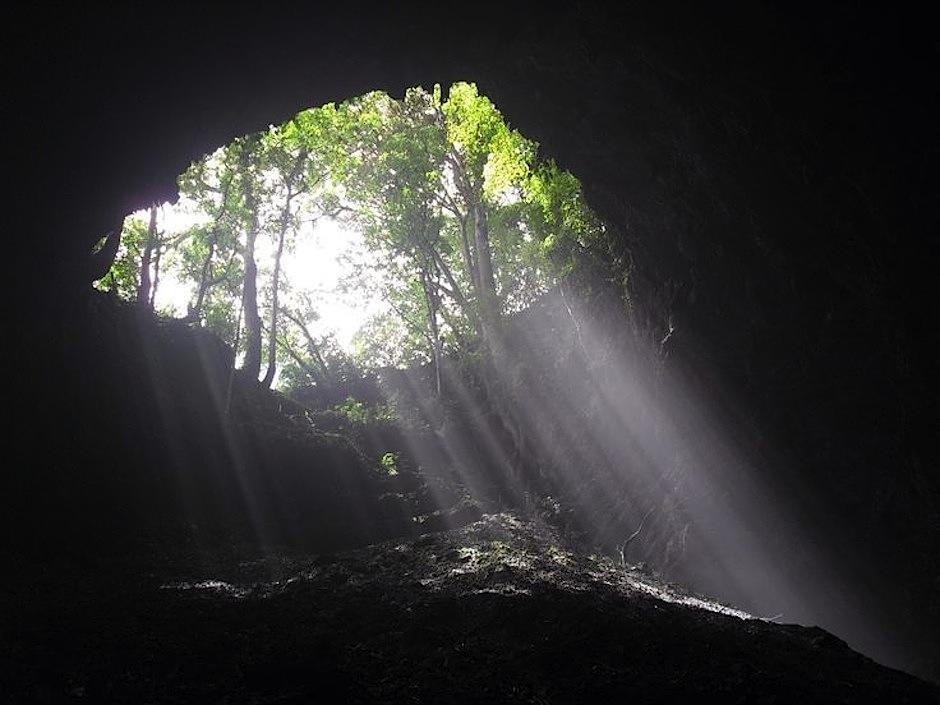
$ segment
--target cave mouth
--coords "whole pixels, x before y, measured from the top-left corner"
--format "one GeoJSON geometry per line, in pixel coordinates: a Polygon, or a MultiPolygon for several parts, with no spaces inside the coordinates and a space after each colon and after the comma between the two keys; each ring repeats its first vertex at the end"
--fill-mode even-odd
{"type": "Polygon", "coordinates": [[[206,552],[219,552],[219,538],[235,536],[261,547],[330,551],[458,526],[503,511],[524,512],[563,527],[586,548],[599,548],[626,570],[642,565],[758,617],[827,626],[865,650],[875,651],[882,636],[828,562],[828,550],[790,515],[793,497],[779,497],[740,449],[712,405],[663,363],[685,332],[677,319],[664,337],[637,331],[627,296],[628,252],[587,206],[578,178],[539,153],[471,83],[456,83],[447,90],[412,88],[396,99],[381,91],[303,111],[282,124],[240,138],[195,162],[180,177],[178,202],[153,206],[127,216],[114,265],[95,285],[151,319],[143,342],[160,349],[114,365],[152,383],[156,401],[147,418],[119,420],[127,439],[151,435],[154,415],[169,443],[127,450],[143,469],[159,467],[176,494],[166,500],[206,552]],[[193,355],[179,352],[180,328],[192,337],[193,355]]]}
{"type": "MultiPolygon", "coordinates": [[[[164,631],[122,640],[84,628],[128,615],[175,622],[189,635],[203,631],[192,611],[152,611],[150,595],[137,592],[148,613],[135,613],[113,599],[124,581],[110,558],[116,537],[139,537],[145,524],[176,555],[190,534],[202,535],[209,557],[225,555],[204,533],[248,514],[245,497],[257,500],[257,516],[239,522],[265,534],[293,524],[290,537],[353,537],[342,522],[354,513],[405,523],[432,514],[431,503],[405,504],[416,476],[384,401],[349,388],[312,414],[322,434],[285,432],[284,414],[303,426],[307,405],[292,407],[281,394],[244,395],[235,378],[229,425],[210,423],[214,408],[201,403],[218,368],[224,410],[232,349],[207,327],[161,319],[86,288],[104,269],[85,262],[91,243],[132,210],[176,198],[176,177],[192,159],[299,109],[381,87],[396,94],[430,76],[474,78],[520,128],[581,179],[589,201],[630,254],[632,315],[618,317],[616,285],[606,308],[575,282],[566,293],[591,356],[584,355],[560,296],[531,330],[556,331],[552,345],[528,347],[553,374],[534,378],[541,432],[573,449],[557,459],[570,489],[551,493],[542,510],[584,530],[585,516],[602,525],[590,533],[615,563],[647,563],[672,579],[779,622],[818,623],[880,661],[938,679],[938,483],[930,317],[922,304],[935,294],[930,198],[938,172],[929,168],[937,110],[923,89],[936,47],[926,21],[852,8],[802,10],[781,4],[650,8],[635,2],[625,7],[483,8],[456,18],[450,6],[372,15],[353,5],[309,6],[308,12],[153,13],[144,6],[106,13],[45,11],[19,27],[13,46],[11,116],[20,128],[11,193],[16,237],[9,238],[8,353],[11,459],[2,481],[4,539],[16,558],[4,591],[5,690],[22,701],[56,699],[43,688],[61,672],[61,694],[97,699],[126,663],[93,646],[139,655],[142,682],[177,673],[181,660],[223,682],[251,673],[290,682],[297,672],[267,657],[219,674],[164,631]],[[54,565],[40,581],[15,566],[53,554],[84,561],[105,607],[95,615],[54,565]],[[375,435],[381,450],[365,458],[382,481],[381,501],[343,499],[373,475],[358,472],[357,454],[328,433],[332,422],[375,435]],[[758,589],[749,603],[737,577],[743,563],[809,596],[803,613],[758,589]],[[708,518],[725,516],[759,541],[756,562],[708,518]],[[770,502],[743,507],[755,484],[778,490],[770,502]],[[166,644],[166,670],[153,669],[148,644],[166,644]],[[51,647],[74,635],[75,658],[63,659],[51,647]],[[680,365],[707,402],[674,379],[680,365]],[[306,485],[335,465],[335,485],[306,485]],[[698,439],[709,425],[718,444],[673,442],[698,439]],[[303,520],[314,515],[331,518],[306,531],[303,520]],[[676,423],[669,432],[656,417],[667,413],[676,423]],[[626,376],[647,394],[617,385],[626,376]],[[820,563],[845,579],[825,579],[820,563]],[[585,424],[571,410],[593,413],[585,424]]],[[[843,682],[815,646],[805,659],[794,649],[766,668],[747,649],[725,668],[709,631],[696,649],[692,630],[673,630],[685,661],[668,662],[666,686],[696,663],[727,676],[716,686],[738,690],[756,670],[777,681],[781,664],[808,664],[798,677],[843,682]]],[[[460,632],[450,664],[400,650],[390,661],[451,673],[466,657],[460,632]]],[[[451,455],[471,466],[487,447],[482,435],[467,434],[451,455]]],[[[215,569],[170,575],[166,583],[235,582],[215,569]]],[[[236,628],[211,643],[215,652],[255,649],[236,628]]],[[[299,662],[297,641],[258,618],[279,642],[288,667],[299,662]]],[[[594,655],[591,642],[537,664],[564,675],[570,654],[594,655]]],[[[599,658],[583,670],[592,683],[608,683],[599,658]]],[[[538,624],[555,612],[499,613],[538,624]]],[[[443,483],[426,483],[444,506],[454,506],[443,483]]],[[[567,604],[558,621],[563,631],[582,614],[567,604]]],[[[408,634],[433,649],[435,629],[408,634]]],[[[660,651],[612,648],[613,661],[636,654],[660,651]]],[[[359,546],[391,533],[385,530],[353,538],[359,546]]],[[[159,701],[151,689],[122,699],[159,701]]],[[[850,677],[855,694],[879,692],[850,677]]],[[[184,317],[193,292],[186,292],[175,314],[184,317]]],[[[403,376],[426,390],[430,375],[403,376]]],[[[387,673],[365,658],[361,672],[387,673]]]]}
{"type": "Polygon", "coordinates": [[[240,367],[266,365],[264,385],[284,389],[329,381],[331,368],[371,370],[437,362],[479,346],[484,324],[521,312],[554,287],[591,254],[598,258],[606,231],[584,202],[578,178],[538,155],[538,144],[511,128],[494,104],[471,83],[458,81],[445,94],[440,86],[411,88],[398,100],[380,91],[302,111],[281,124],[239,138],[194,162],[178,179],[179,196],[175,203],[154,204],[125,217],[116,261],[94,286],[159,314],[211,330],[236,352],[240,367]]]}

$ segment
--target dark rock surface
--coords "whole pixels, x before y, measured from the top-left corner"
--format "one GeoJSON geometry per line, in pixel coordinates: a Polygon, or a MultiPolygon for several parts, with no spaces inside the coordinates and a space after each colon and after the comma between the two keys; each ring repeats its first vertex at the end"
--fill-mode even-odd
{"type": "Polygon", "coordinates": [[[10,702],[293,703],[321,701],[360,703],[386,702],[523,703],[613,702],[664,703],[707,699],[733,703],[940,703],[938,688],[871,662],[822,629],[773,624],[678,590],[639,570],[572,550],[548,525],[504,515],[488,515],[464,528],[333,555],[311,557],[295,554],[231,555],[208,566],[198,558],[148,567],[149,573],[99,571],[91,578],[66,564],[2,587],[2,599],[17,609],[5,622],[0,643],[0,688],[10,702]]]}

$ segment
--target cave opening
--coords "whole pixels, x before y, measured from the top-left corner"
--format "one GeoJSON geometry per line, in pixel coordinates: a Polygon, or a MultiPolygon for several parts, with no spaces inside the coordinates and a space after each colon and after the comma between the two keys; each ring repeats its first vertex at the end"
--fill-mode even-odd
{"type": "MultiPolygon", "coordinates": [[[[264,552],[352,547],[385,538],[459,527],[510,511],[563,528],[568,538],[608,556],[629,576],[640,566],[650,571],[648,588],[673,601],[693,600],[652,586],[666,577],[707,595],[695,604],[767,619],[832,625],[866,647],[878,643],[878,626],[845,594],[835,597],[843,578],[827,564],[830,547],[792,518],[792,501],[757,472],[715,404],[666,364],[684,323],[670,317],[664,336],[637,336],[626,282],[630,255],[589,208],[577,177],[538,154],[538,144],[519,133],[473,83],[456,82],[447,89],[413,87],[397,99],[381,91],[299,112],[286,122],[236,139],[193,163],[179,178],[180,198],[126,216],[114,264],[94,285],[145,318],[159,356],[174,356],[166,335],[191,339],[203,368],[196,385],[212,403],[174,399],[157,402],[159,425],[172,440],[175,498],[191,540],[211,554],[226,542],[210,528],[218,524],[264,552]],[[320,470],[305,470],[317,451],[279,448],[258,427],[266,425],[320,450],[320,470]],[[202,448],[222,439],[226,452],[205,466],[202,448]],[[322,443],[337,438],[341,449],[324,461],[322,443]]],[[[144,375],[157,388],[179,386],[160,361],[144,375]]],[[[237,589],[210,576],[199,585],[237,589]]]]}
{"type": "Polygon", "coordinates": [[[480,337],[485,316],[505,317],[522,311],[570,272],[592,247],[600,258],[604,228],[583,201],[579,181],[549,160],[537,159],[538,144],[510,128],[494,105],[470,83],[457,82],[442,97],[440,86],[410,89],[397,101],[379,90],[342,103],[304,110],[279,126],[238,139],[193,163],[179,178],[180,195],[175,203],[156,204],[125,217],[115,261],[94,286],[159,314],[210,329],[235,350],[241,366],[252,343],[264,347],[266,387],[327,381],[330,367],[405,367],[422,357],[427,363],[480,337]]]}
{"type": "Polygon", "coordinates": [[[170,440],[165,456],[188,526],[206,525],[223,515],[260,545],[354,546],[366,536],[405,534],[464,523],[484,512],[544,503],[557,514],[560,506],[551,495],[560,458],[548,459],[548,438],[559,433],[572,437],[565,418],[579,412],[563,406],[561,389],[539,391],[546,413],[538,414],[530,397],[549,378],[560,384],[564,375],[552,372],[552,347],[565,336],[565,357],[587,355],[577,299],[595,288],[594,302],[624,316],[623,261],[606,229],[585,202],[578,178],[538,154],[538,144],[518,133],[473,83],[456,82],[447,89],[411,87],[398,100],[381,91],[303,111],[281,124],[237,139],[194,162],[180,177],[177,201],[152,205],[127,216],[119,233],[102,238],[94,252],[116,247],[112,265],[93,284],[118,327],[127,316],[137,321],[140,348],[116,353],[139,358],[132,366],[143,380],[125,387],[158,400],[146,415],[170,440]],[[341,438],[363,478],[339,480],[376,492],[370,469],[410,491],[382,494],[395,517],[369,497],[364,507],[341,508],[345,495],[332,496],[335,510],[359,517],[347,537],[312,509],[329,500],[335,488],[313,498],[305,484],[323,481],[300,469],[269,468],[268,449],[245,449],[241,436],[251,436],[263,420],[317,444],[329,436],[341,438]],[[226,452],[208,463],[191,448],[219,442],[226,452]],[[226,500],[212,486],[229,474],[237,486],[226,500]],[[258,419],[258,408],[276,406],[278,412],[258,419]],[[181,387],[191,391],[183,400],[171,390],[181,387]]]}
{"type": "MultiPolygon", "coordinates": [[[[16,237],[10,331],[14,467],[2,475],[2,534],[17,575],[0,588],[0,689],[19,700],[149,701],[313,699],[335,691],[343,701],[463,701],[694,700],[732,691],[755,697],[916,702],[937,698],[929,686],[861,657],[937,679],[935,396],[923,391],[937,362],[925,342],[935,266],[916,233],[929,231],[933,115],[923,102],[926,35],[894,52],[871,52],[889,30],[883,14],[754,6],[643,10],[641,2],[611,12],[579,5],[548,12],[468,10],[474,41],[457,42],[452,8],[363,19],[360,6],[310,10],[310,22],[191,9],[185,22],[128,7],[106,15],[45,13],[51,43],[17,63],[38,72],[19,102],[27,158],[19,166],[23,236],[16,237]],[[391,210],[380,197],[358,213],[337,178],[328,216],[282,207],[294,151],[273,149],[296,110],[382,87],[390,106],[426,77],[430,65],[443,82],[473,75],[509,123],[500,140],[540,146],[524,177],[507,158],[496,172],[514,187],[485,193],[496,296],[467,297],[480,278],[463,256],[457,222],[431,209],[425,225],[456,286],[430,251],[424,278],[402,235],[433,169],[369,174],[360,159],[334,154],[333,168],[366,193],[402,183],[391,210]],[[548,227],[583,203],[596,215],[591,237],[558,237],[548,227]],[[255,233],[254,306],[245,305],[247,232],[255,233]],[[287,213],[278,287],[273,284],[281,217],[287,213]],[[133,217],[87,255],[94,241],[129,211],[133,217]],[[503,284],[540,271],[516,291],[503,284]],[[343,250],[341,272],[322,271],[343,250]]],[[[390,158],[415,165],[407,138],[390,158]]],[[[358,135],[387,128],[382,110],[358,135]]]]}

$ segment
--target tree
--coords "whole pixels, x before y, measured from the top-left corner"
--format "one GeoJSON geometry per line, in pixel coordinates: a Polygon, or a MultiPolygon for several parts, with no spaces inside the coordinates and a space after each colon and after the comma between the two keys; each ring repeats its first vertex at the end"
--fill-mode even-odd
{"type": "Polygon", "coordinates": [[[306,191],[303,175],[308,153],[304,147],[297,148],[294,154],[289,143],[282,134],[278,133],[272,139],[272,143],[268,147],[269,153],[266,157],[278,167],[280,188],[283,192],[281,206],[275,234],[276,244],[271,292],[270,321],[268,328],[269,341],[267,367],[262,383],[266,387],[270,387],[276,373],[278,324],[281,265],[287,233],[293,226],[292,204],[295,198],[306,191]]]}
{"type": "Polygon", "coordinates": [[[285,306],[284,313],[285,317],[294,325],[301,336],[300,344],[286,336],[277,341],[310,382],[332,384],[336,382],[334,375],[322,351],[325,341],[318,341],[309,329],[305,319],[316,318],[315,313],[311,308],[308,303],[305,312],[293,311],[285,306]]]}
{"type": "Polygon", "coordinates": [[[107,274],[95,283],[98,288],[114,292],[122,298],[135,301],[140,305],[152,309],[158,278],[154,265],[154,256],[164,248],[163,233],[157,230],[157,205],[153,204],[149,210],[148,224],[133,216],[126,218],[121,230],[118,247],[107,274]]]}
{"type": "MultiPolygon", "coordinates": [[[[331,170],[338,169],[344,156],[341,148],[344,123],[333,105],[329,104],[320,108],[303,111],[279,127],[274,127],[262,136],[260,156],[261,169],[266,176],[268,209],[264,229],[270,232],[275,243],[269,300],[268,351],[267,368],[261,384],[269,388],[276,374],[280,303],[282,285],[281,266],[284,251],[296,234],[301,217],[313,221],[335,204],[335,198],[325,187],[331,170]]],[[[307,330],[303,326],[303,331],[311,341],[307,330]]]]}
{"type": "MultiPolygon", "coordinates": [[[[405,330],[415,331],[418,318],[439,378],[445,338],[465,346],[467,326],[488,348],[493,346],[503,315],[522,308],[546,288],[547,268],[538,266],[539,249],[525,223],[523,189],[534,168],[536,145],[508,127],[498,110],[469,83],[453,84],[444,102],[439,87],[430,92],[420,88],[410,89],[399,102],[382,93],[368,94],[345,105],[351,126],[347,131],[347,159],[334,177],[345,189],[350,220],[366,234],[370,247],[388,252],[387,262],[392,262],[412,284],[391,289],[398,294],[389,298],[395,313],[406,320],[405,330]],[[398,260],[411,264],[403,268],[398,260]]],[[[373,323],[374,330],[402,330],[373,323]]]]}
{"type": "Polygon", "coordinates": [[[193,164],[179,179],[180,195],[195,203],[200,212],[206,215],[207,223],[191,227],[182,250],[182,276],[194,283],[194,296],[188,307],[187,319],[193,322],[205,320],[204,310],[214,288],[232,289],[232,279],[242,279],[238,259],[240,235],[238,179],[238,151],[233,145],[222,149],[193,164]]]}
{"type": "Polygon", "coordinates": [[[154,253],[158,246],[157,219],[157,205],[153,204],[150,209],[149,218],[149,223],[146,234],[141,245],[141,254],[139,274],[139,282],[136,294],[137,305],[151,306],[151,300],[152,277],[151,266],[154,253]]]}
{"type": "Polygon", "coordinates": [[[494,105],[470,83],[453,84],[444,101],[440,90],[411,89],[399,102],[382,93],[370,94],[348,105],[356,125],[348,151],[354,157],[340,178],[352,203],[353,220],[367,233],[372,248],[388,252],[384,265],[392,279],[385,298],[403,326],[373,319],[361,339],[373,356],[382,352],[381,339],[393,335],[406,342],[421,330],[435,367],[435,386],[440,395],[443,352],[442,329],[449,328],[463,355],[470,351],[460,332],[469,326],[483,355],[482,380],[489,408],[512,441],[506,472],[517,476],[526,453],[527,433],[518,412],[522,361],[509,354],[503,343],[503,322],[507,314],[525,308],[564,271],[577,247],[584,247],[599,230],[583,201],[578,180],[552,163],[537,164],[537,145],[510,128],[494,105]]]}
{"type": "Polygon", "coordinates": [[[104,275],[94,283],[97,288],[114,293],[124,299],[130,300],[135,297],[138,286],[139,276],[140,246],[146,236],[146,225],[139,219],[129,215],[125,220],[117,238],[108,237],[108,243],[120,242],[110,267],[104,275]]]}
{"type": "Polygon", "coordinates": [[[239,148],[239,163],[238,179],[241,192],[245,239],[243,255],[244,271],[242,290],[242,309],[245,328],[245,353],[241,369],[247,378],[257,380],[260,370],[262,355],[262,324],[258,306],[257,291],[258,270],[255,255],[256,243],[260,228],[259,218],[260,196],[260,177],[257,166],[257,153],[260,143],[260,136],[255,134],[236,141],[239,148]]]}

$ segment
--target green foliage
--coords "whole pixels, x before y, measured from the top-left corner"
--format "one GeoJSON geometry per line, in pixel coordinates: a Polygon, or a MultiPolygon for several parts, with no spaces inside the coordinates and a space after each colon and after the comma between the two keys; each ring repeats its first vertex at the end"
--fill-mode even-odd
{"type": "Polygon", "coordinates": [[[204,324],[219,335],[225,341],[231,345],[235,342],[237,322],[237,302],[231,296],[219,295],[213,295],[204,306],[203,317],[204,324]]]}
{"type": "Polygon", "coordinates": [[[370,406],[350,395],[344,402],[333,407],[332,411],[342,415],[350,422],[357,425],[368,425],[394,422],[397,418],[396,412],[392,406],[385,404],[381,404],[370,406]]]}
{"type": "Polygon", "coordinates": [[[333,411],[343,415],[350,421],[356,423],[365,423],[368,415],[366,405],[362,402],[350,396],[343,402],[333,407],[333,411]]]}
{"type": "Polygon", "coordinates": [[[427,362],[429,358],[426,341],[422,335],[416,334],[400,316],[386,313],[372,316],[352,338],[353,356],[357,364],[371,368],[392,367],[403,367],[410,364],[427,362]]]}
{"type": "Polygon", "coordinates": [[[475,185],[482,186],[486,177],[490,176],[488,192],[490,196],[513,184],[514,179],[524,174],[529,156],[525,141],[516,133],[512,133],[499,112],[489,99],[479,95],[474,83],[456,83],[449,89],[447,101],[442,105],[447,141],[456,149],[467,176],[475,185]]]}
{"type": "Polygon", "coordinates": [[[571,270],[579,254],[583,251],[603,243],[603,227],[584,202],[579,180],[569,172],[560,169],[553,160],[541,165],[530,174],[524,184],[523,197],[526,204],[525,215],[527,226],[538,242],[541,255],[554,267],[556,272],[563,275],[571,270]]]}
{"type": "Polygon", "coordinates": [[[399,474],[398,464],[399,454],[395,452],[385,452],[380,459],[380,464],[389,476],[394,476],[399,474]]]}
{"type": "Polygon", "coordinates": [[[119,249],[109,272],[101,279],[94,283],[95,288],[105,291],[112,291],[125,300],[133,300],[136,296],[140,275],[140,262],[142,250],[148,236],[148,224],[139,218],[128,216],[124,221],[119,249]]]}
{"type": "MultiPolygon", "coordinates": [[[[602,252],[607,246],[605,231],[585,203],[578,180],[551,161],[539,162],[538,145],[511,128],[496,106],[471,83],[459,82],[447,89],[411,87],[399,100],[378,91],[348,101],[305,110],[279,126],[239,138],[191,165],[179,178],[180,195],[198,213],[197,224],[173,236],[163,261],[192,292],[189,320],[213,329],[231,343],[235,340],[246,268],[246,245],[249,233],[292,252],[306,222],[327,215],[361,231],[368,251],[360,254],[346,287],[350,291],[365,287],[387,304],[387,309],[370,319],[354,337],[352,358],[326,336],[311,334],[305,323],[316,319],[316,307],[281,276],[275,284],[273,263],[259,262],[257,288],[267,336],[273,335],[283,383],[290,386],[341,380],[361,367],[400,366],[437,361],[442,355],[480,350],[483,318],[506,316],[523,309],[569,272],[586,251],[602,252]],[[492,269],[492,286],[482,267],[484,255],[492,269]]],[[[122,245],[111,272],[96,285],[133,298],[148,224],[132,217],[125,224],[122,245]]]]}
{"type": "Polygon", "coordinates": [[[447,349],[464,351],[479,331],[480,304],[471,217],[475,202],[484,207],[499,313],[506,314],[521,310],[550,286],[554,276],[566,274],[575,242],[585,246],[598,229],[581,196],[578,180],[551,163],[544,165],[537,163],[537,144],[511,129],[494,105],[470,83],[455,83],[443,99],[441,89],[411,88],[400,101],[380,92],[368,94],[339,107],[350,115],[344,137],[349,140],[342,169],[332,173],[350,205],[348,219],[365,233],[370,249],[379,252],[384,274],[380,287],[390,310],[368,322],[355,340],[357,361],[371,360],[373,365],[401,365],[430,360],[435,338],[447,349]]]}

